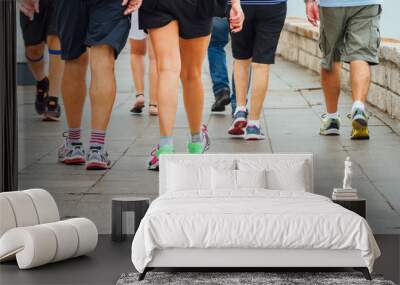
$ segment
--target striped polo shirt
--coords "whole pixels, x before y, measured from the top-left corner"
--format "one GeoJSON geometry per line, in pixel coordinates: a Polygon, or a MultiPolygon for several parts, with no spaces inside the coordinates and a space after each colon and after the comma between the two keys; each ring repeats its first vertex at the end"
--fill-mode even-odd
{"type": "MultiPolygon", "coordinates": [[[[241,0],[241,5],[271,5],[283,3],[288,1],[286,0],[241,0]]],[[[229,4],[231,4],[231,0],[229,0],[229,4]]]]}

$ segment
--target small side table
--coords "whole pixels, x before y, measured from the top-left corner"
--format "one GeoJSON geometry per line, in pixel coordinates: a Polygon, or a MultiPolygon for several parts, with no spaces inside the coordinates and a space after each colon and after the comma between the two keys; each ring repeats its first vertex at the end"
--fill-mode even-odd
{"type": "Polygon", "coordinates": [[[332,201],[337,204],[338,204],[347,209],[354,212],[361,216],[361,217],[366,218],[366,199],[345,200],[337,200],[333,199],[332,201]]]}
{"type": "Polygon", "coordinates": [[[138,228],[140,223],[149,207],[150,203],[150,199],[143,197],[124,197],[120,198],[116,198],[112,199],[112,241],[120,242],[126,239],[127,234],[123,232],[124,226],[124,213],[129,212],[134,212],[134,231],[136,232],[138,228]]]}

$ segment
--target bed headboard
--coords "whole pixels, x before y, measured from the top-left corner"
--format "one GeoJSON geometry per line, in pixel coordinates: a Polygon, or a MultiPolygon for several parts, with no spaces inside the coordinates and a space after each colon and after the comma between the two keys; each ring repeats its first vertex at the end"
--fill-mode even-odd
{"type": "Polygon", "coordinates": [[[268,162],[291,161],[304,161],[306,166],[305,169],[305,176],[308,182],[306,191],[313,193],[314,191],[314,167],[313,154],[309,153],[294,153],[292,154],[204,154],[200,155],[184,154],[180,154],[162,155],[160,158],[159,187],[159,194],[161,195],[167,192],[168,167],[170,163],[188,163],[196,165],[213,164],[219,161],[231,161],[236,164],[236,161],[243,159],[254,159],[268,162]]]}

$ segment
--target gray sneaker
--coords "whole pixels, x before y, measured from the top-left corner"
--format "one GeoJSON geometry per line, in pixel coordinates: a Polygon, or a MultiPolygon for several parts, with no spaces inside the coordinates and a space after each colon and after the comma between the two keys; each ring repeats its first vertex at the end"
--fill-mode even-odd
{"type": "Polygon", "coordinates": [[[323,114],[321,117],[321,123],[320,132],[319,130],[320,135],[329,136],[336,136],[340,135],[340,124],[341,126],[340,118],[329,118],[327,114],[323,114]]]}
{"type": "Polygon", "coordinates": [[[86,162],[85,157],[85,152],[83,149],[82,143],[70,143],[66,137],[64,144],[58,149],[58,158],[59,162],[69,165],[81,165],[85,163],[86,162]]]}
{"type": "Polygon", "coordinates": [[[88,152],[87,157],[86,171],[87,170],[105,170],[111,167],[111,162],[109,158],[108,157],[108,153],[104,151],[105,150],[101,147],[91,147],[88,152]]]}

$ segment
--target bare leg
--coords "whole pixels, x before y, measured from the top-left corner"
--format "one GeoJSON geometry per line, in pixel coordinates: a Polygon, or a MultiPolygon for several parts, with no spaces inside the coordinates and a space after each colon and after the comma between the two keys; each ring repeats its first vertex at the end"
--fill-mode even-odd
{"type": "Polygon", "coordinates": [[[201,76],[202,72],[202,67],[206,53],[209,44],[210,36],[187,40],[180,39],[180,50],[182,62],[181,78],[183,87],[184,101],[186,111],[190,127],[191,133],[199,133],[201,129],[204,100],[204,94],[202,78],[201,76]]]}
{"type": "Polygon", "coordinates": [[[163,27],[149,30],[150,36],[154,50],[157,64],[158,76],[158,82],[157,86],[162,86],[162,88],[158,88],[158,97],[160,134],[162,136],[172,136],[176,117],[178,97],[179,78],[181,70],[181,63],[179,45],[179,30],[177,21],[173,21],[163,27]]]}
{"type": "Polygon", "coordinates": [[[326,103],[327,113],[336,113],[338,108],[338,104],[340,93],[340,87],[341,63],[337,62],[333,64],[332,70],[321,69],[321,75],[322,85],[326,103]]]}
{"type": "Polygon", "coordinates": [[[148,44],[149,64],[149,82],[150,104],[155,105],[157,105],[157,87],[158,89],[157,82],[158,76],[156,59],[155,57],[153,48],[151,43],[150,40],[148,44]]]}
{"type": "MultiPolygon", "coordinates": [[[[61,92],[61,83],[63,74],[64,66],[64,61],[61,60],[61,56],[59,55],[52,55],[50,54],[49,76],[50,86],[49,91],[49,95],[55,97],[59,97],[59,96],[61,92]]],[[[62,49],[61,48],[60,42],[58,37],[54,36],[48,36],[47,41],[49,49],[56,50],[58,51],[62,49]]]]}
{"type": "Polygon", "coordinates": [[[269,80],[269,65],[267,64],[252,63],[253,83],[249,119],[252,120],[259,120],[263,109],[265,97],[266,97],[268,88],[269,80]]]}
{"type": "Polygon", "coordinates": [[[237,106],[246,106],[246,101],[249,82],[250,70],[251,59],[241,60],[235,59],[234,64],[234,78],[235,82],[236,94],[237,106]]]}
{"type": "Polygon", "coordinates": [[[367,62],[357,60],[359,61],[354,61],[350,63],[351,75],[351,79],[352,95],[353,101],[360,101],[365,103],[368,95],[370,85],[371,77],[370,68],[367,62]]]}
{"type": "Polygon", "coordinates": [[[91,48],[89,54],[90,58],[91,76],[92,74],[90,92],[91,105],[92,109],[91,116],[92,117],[91,124],[92,129],[103,131],[107,129],[116,95],[116,87],[114,70],[115,60],[115,53],[112,47],[105,45],[98,45],[91,48]]]}
{"type": "Polygon", "coordinates": [[[27,46],[25,47],[26,51],[26,56],[28,60],[28,65],[36,81],[40,81],[44,79],[46,77],[45,70],[45,63],[43,59],[45,44],[46,43],[42,43],[37,45],[31,46],[27,46]]]}
{"type": "Polygon", "coordinates": [[[86,75],[88,63],[88,56],[86,52],[77,59],[73,60],[69,60],[65,62],[65,67],[63,76],[62,81],[62,89],[63,101],[67,120],[67,124],[69,128],[80,128],[81,124],[82,115],[86,94],[86,75]]]}
{"type": "Polygon", "coordinates": [[[146,40],[135,40],[131,39],[130,41],[131,47],[131,63],[132,77],[135,85],[136,93],[137,94],[144,94],[144,86],[145,66],[146,44],[146,40]]]}

